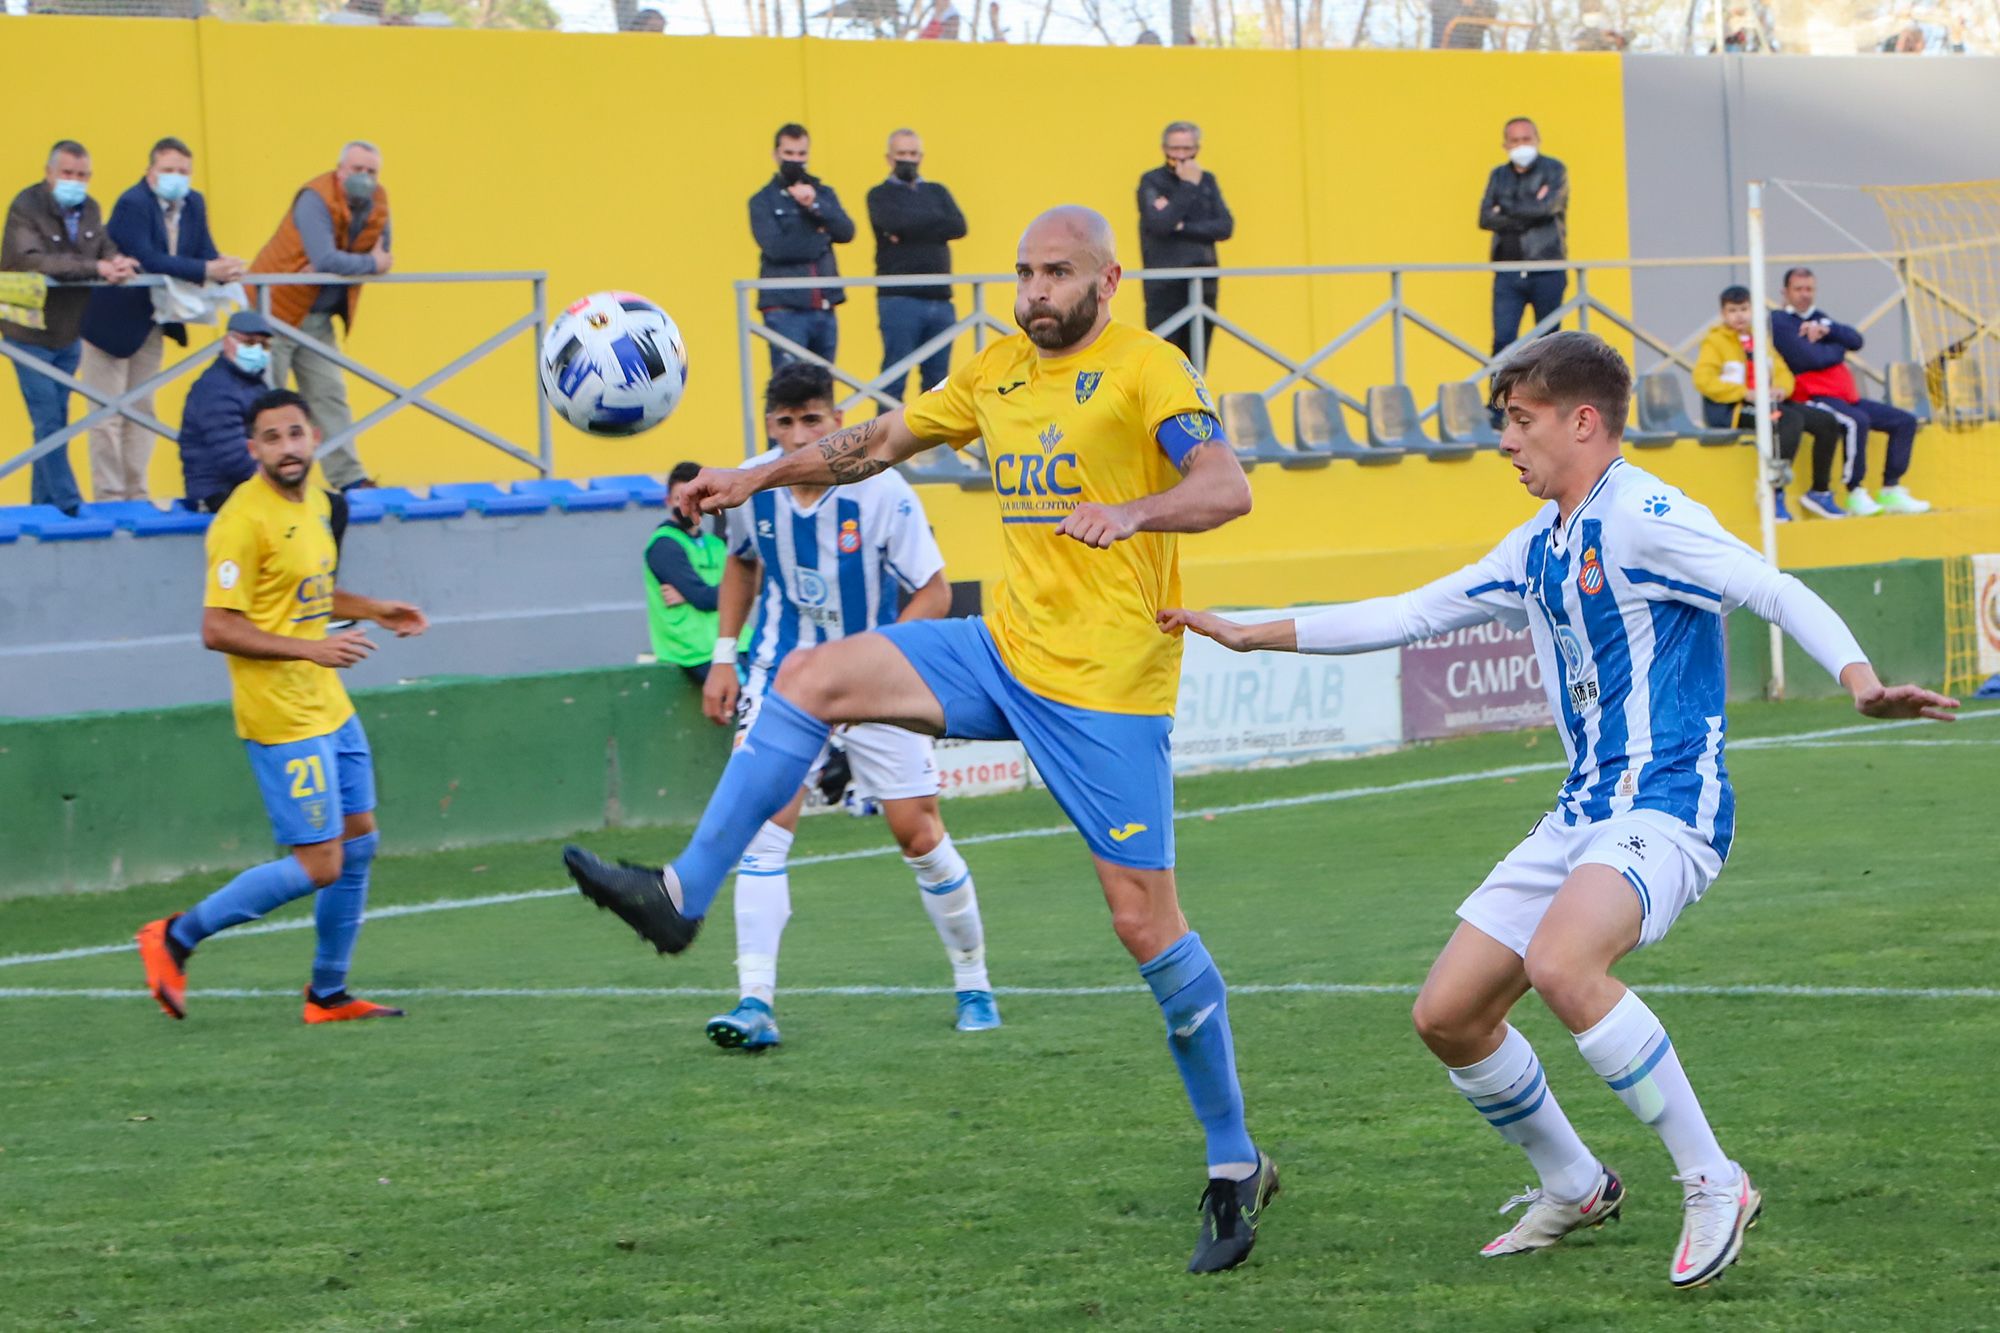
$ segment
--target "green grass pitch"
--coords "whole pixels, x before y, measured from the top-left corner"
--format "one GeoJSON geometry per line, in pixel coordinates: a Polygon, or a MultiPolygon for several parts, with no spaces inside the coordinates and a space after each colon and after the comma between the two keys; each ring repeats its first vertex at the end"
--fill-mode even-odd
{"type": "MultiPolygon", "coordinates": [[[[1042,793],[949,804],[946,814],[976,873],[1006,1027],[988,1034],[951,1031],[948,969],[904,867],[890,854],[798,866],[781,982],[782,1050],[758,1057],[714,1050],[701,1027],[734,993],[728,900],[689,955],[664,961],[571,893],[381,919],[361,935],[355,991],[408,997],[409,1020],[306,1029],[298,1020],[310,932],[221,936],[195,957],[189,1022],[169,1023],[145,997],[129,951],[23,964],[19,955],[113,944],[211,887],[197,881],[0,907],[0,1326],[6,1329],[1445,1329],[1972,1329],[2000,1326],[2000,1146],[1992,1107],[2000,1054],[2000,913],[1994,897],[2000,718],[1826,736],[1860,721],[1830,704],[1739,709],[1730,757],[1741,803],[1731,865],[1666,942],[1622,967],[1665,1020],[1726,1146],[1756,1174],[1769,1202],[1739,1265],[1711,1290],[1676,1294],[1665,1280],[1680,1207],[1665,1151],[1596,1080],[1532,996],[1516,1012],[1578,1128],[1631,1190],[1624,1222],[1537,1255],[1483,1262],[1499,1203],[1531,1181],[1525,1162],[1463,1104],[1409,1030],[1408,995],[1452,927],[1454,906],[1551,801],[1560,749],[1549,732],[1478,738],[1345,763],[1188,779],[1178,793],[1186,817],[1178,827],[1183,903],[1224,971],[1253,1131],[1286,1179],[1248,1266],[1217,1278],[1185,1276],[1203,1155],[1152,1004],[1111,933],[1083,850],[1042,793]]],[[[375,871],[374,908],[523,893],[562,883],[553,844],[385,858],[375,871]]],[[[833,816],[807,823],[799,857],[890,847],[880,823],[833,816]]],[[[597,834],[598,851],[659,858],[682,829],[597,834]]]]}

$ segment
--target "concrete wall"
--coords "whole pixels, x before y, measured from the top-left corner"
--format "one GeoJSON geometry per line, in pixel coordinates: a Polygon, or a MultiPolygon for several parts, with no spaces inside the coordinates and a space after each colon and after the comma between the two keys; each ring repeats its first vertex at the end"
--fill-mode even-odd
{"type": "MultiPolygon", "coordinates": [[[[432,633],[408,641],[377,633],[378,653],[345,674],[350,687],[364,689],[440,674],[518,674],[629,664],[647,650],[640,553],[663,511],[630,508],[619,512],[383,523],[352,527],[344,544],[341,583],[360,592],[418,601],[433,621],[432,633]]],[[[113,708],[157,708],[227,698],[224,660],[199,646],[199,593],[204,577],[203,541],[198,535],[133,539],[122,533],[109,540],[47,544],[26,541],[0,552],[0,715],[31,716],[113,708]]]]}
{"type": "MultiPolygon", "coordinates": [[[[1746,191],[1749,180],[1781,178],[1849,186],[1920,184],[2000,178],[2000,58],[1919,59],[1889,56],[1801,58],[1634,56],[1624,59],[1630,254],[1635,259],[1745,253],[1746,191]]],[[[1854,189],[1800,190],[1825,220],[1780,191],[1767,191],[1767,248],[1770,254],[1844,252],[1891,244],[1883,213],[1870,194],[1854,189]]],[[[1634,272],[1632,291],[1640,324],[1675,341],[1715,318],[1715,293],[1732,282],[1748,282],[1744,268],[1634,272]]],[[[1895,289],[1895,279],[1880,262],[1817,265],[1822,306],[1856,322],[1895,289]]],[[[1908,357],[1900,321],[1893,316],[1871,334],[1867,357],[1872,363],[1908,357]]]]}

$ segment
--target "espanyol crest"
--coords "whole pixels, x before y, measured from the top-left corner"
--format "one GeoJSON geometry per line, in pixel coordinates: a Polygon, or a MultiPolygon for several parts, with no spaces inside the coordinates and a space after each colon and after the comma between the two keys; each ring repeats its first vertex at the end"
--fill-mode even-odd
{"type": "Polygon", "coordinates": [[[1087,403],[1094,393],[1102,379],[1103,371],[1079,371],[1075,383],[1075,399],[1079,405],[1087,403]]]}

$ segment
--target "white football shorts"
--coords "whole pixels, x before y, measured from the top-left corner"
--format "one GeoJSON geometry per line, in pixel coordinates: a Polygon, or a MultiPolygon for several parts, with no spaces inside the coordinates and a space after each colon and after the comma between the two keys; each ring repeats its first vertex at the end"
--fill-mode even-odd
{"type": "MultiPolygon", "coordinates": [[[[848,756],[856,794],[878,801],[935,796],[941,791],[940,773],[935,760],[932,738],[890,724],[861,722],[836,729],[848,756]]],[[[738,725],[734,743],[740,745],[756,716],[772,673],[753,669],[738,698],[738,725]]],[[[828,756],[824,747],[808,775],[807,785],[815,785],[828,756]]]]}
{"type": "Polygon", "coordinates": [[[1567,826],[1554,814],[1544,816],[1529,836],[1508,854],[1458,908],[1458,917],[1525,957],[1528,945],[1564,880],[1580,864],[1600,864],[1617,871],[1629,884],[1643,914],[1638,949],[1662,940],[1683,910],[1699,900],[1722,867],[1715,850],[1691,828],[1670,816],[1638,809],[1599,822],[1567,826]]]}

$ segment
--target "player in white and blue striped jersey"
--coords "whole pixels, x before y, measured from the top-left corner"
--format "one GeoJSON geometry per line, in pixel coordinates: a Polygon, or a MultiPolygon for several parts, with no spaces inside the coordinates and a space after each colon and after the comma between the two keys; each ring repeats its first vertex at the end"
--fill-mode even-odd
{"type": "MultiPolygon", "coordinates": [[[[792,651],[905,620],[941,618],[949,611],[950,590],[940,553],[917,495],[900,474],[885,472],[855,484],[825,489],[781,488],[759,492],[752,503],[728,512],[729,557],[718,594],[719,644],[704,689],[704,710],[715,723],[737,722],[740,746],[783,659],[792,651]],[[749,646],[747,682],[738,685],[736,639],[754,604],[757,626],[749,646]]],[[[985,962],[983,929],[971,873],[944,828],[939,808],[939,774],[929,736],[874,722],[840,729],[857,796],[878,804],[920,887],[920,899],[943,941],[952,967],[959,1030],[978,1031],[1001,1026],[985,962]]],[[[790,912],[788,857],[805,794],[803,789],[785,809],[763,824],[738,864],[735,892],[740,1002],[734,1010],[709,1020],[707,1035],[723,1048],[755,1050],[779,1044],[774,1003],[778,946],[790,912]]],[[[774,374],[766,389],[766,431],[778,446],[748,465],[768,462],[812,443],[842,426],[826,369],[795,361],[774,374]]],[[[808,783],[816,783],[827,756],[824,750],[808,783]]]]}
{"type": "Polygon", "coordinates": [[[1724,530],[1706,508],[1619,456],[1631,375],[1618,353],[1587,333],[1557,333],[1528,345],[1495,374],[1493,403],[1507,413],[1501,448],[1529,492],[1549,503],[1475,565],[1405,595],[1354,603],[1301,619],[1242,626],[1207,613],[1162,612],[1164,630],[1193,629],[1233,649],[1347,653],[1409,643],[1490,620],[1530,630],[1570,766],[1554,807],[1458,908],[1462,923],[1433,966],[1413,1010],[1419,1035],[1447,1067],[1452,1084],[1506,1140],[1525,1149],[1541,1183],[1503,1208],[1527,1203],[1523,1219],[1481,1250],[1488,1257],[1539,1249],[1620,1213],[1625,1187],[1583,1143],[1562,1112],[1528,1043],[1506,1015],[1531,986],[1573,1033],[1581,1055],[1638,1118],[1660,1133],[1684,1192],[1684,1227],[1668,1273],[1675,1288],[1702,1286],[1733,1262],[1763,1203],[1746,1172],[1721,1150],[1658,1017],[1609,972],[1628,951],[1658,942],[1718,875],[1733,838],[1736,805],[1723,757],[1726,685],[1722,615],[1740,606],[1780,625],[1850,691],[1858,710],[1869,717],[1950,719],[1958,702],[1913,685],[1884,688],[1847,627],[1821,599],[1724,530]]]}

